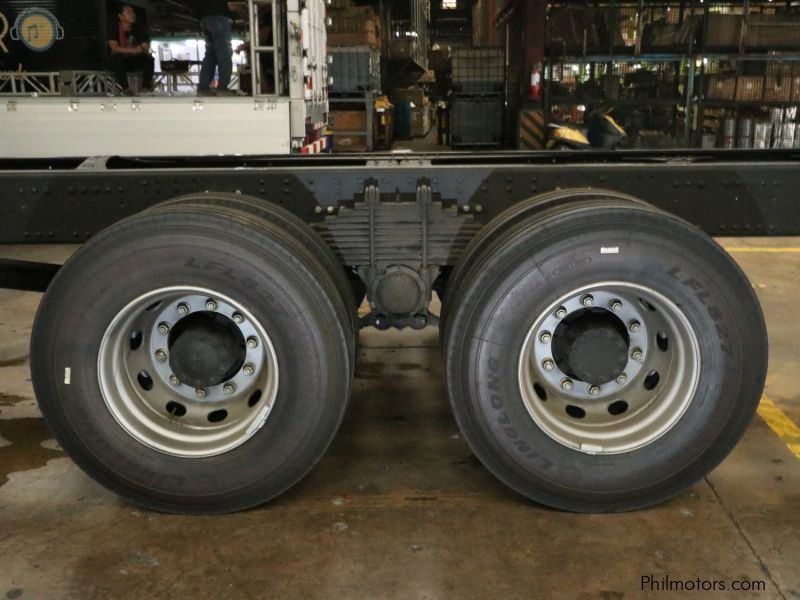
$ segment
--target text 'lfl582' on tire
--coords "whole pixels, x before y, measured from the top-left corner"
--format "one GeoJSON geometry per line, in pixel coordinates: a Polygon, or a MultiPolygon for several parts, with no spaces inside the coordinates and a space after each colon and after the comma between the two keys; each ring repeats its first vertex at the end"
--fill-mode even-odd
{"type": "Polygon", "coordinates": [[[463,290],[454,306],[447,335],[446,366],[448,389],[457,420],[477,456],[502,481],[525,496],[551,506],[574,511],[618,511],[647,506],[673,496],[705,475],[728,454],[745,430],[759,401],[766,373],[767,340],[760,308],[748,280],[726,253],[702,232],[674,217],[651,208],[599,202],[558,207],[510,230],[487,250],[462,285],[463,290]]]}
{"type": "Polygon", "coordinates": [[[133,502],[159,510],[181,512],[225,512],[257,505],[283,492],[309,471],[328,447],[343,416],[349,394],[353,338],[343,300],[325,269],[294,239],[252,215],[232,209],[196,207],[137,216],[117,224],[89,241],[61,270],[44,297],[36,319],[32,339],[32,372],[37,398],[46,421],[64,449],[92,477],[133,502]]]}

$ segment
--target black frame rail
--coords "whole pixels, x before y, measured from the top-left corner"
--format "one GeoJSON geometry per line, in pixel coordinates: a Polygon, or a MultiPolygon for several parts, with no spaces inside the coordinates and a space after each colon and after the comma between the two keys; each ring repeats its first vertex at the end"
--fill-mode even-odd
{"type": "MultiPolygon", "coordinates": [[[[261,198],[283,206],[313,225],[335,235],[337,226],[371,194],[380,204],[416,204],[421,180],[430,186],[431,199],[442,219],[461,218],[471,232],[517,202],[556,189],[593,187],[631,194],[692,222],[712,236],[800,236],[800,208],[796,197],[800,186],[800,152],[792,150],[749,151],[745,150],[678,150],[672,151],[446,153],[442,154],[382,154],[308,157],[280,156],[149,158],[102,157],[47,159],[0,159],[0,244],[53,243],[81,243],[111,224],[165,200],[185,194],[206,191],[236,193],[261,198]]],[[[43,290],[57,266],[4,260],[0,264],[0,287],[43,290]]],[[[371,233],[367,225],[362,234],[367,241],[371,233]]],[[[446,263],[452,264],[458,256],[452,252],[446,263]]],[[[425,225],[435,228],[436,218],[425,225]]]]}

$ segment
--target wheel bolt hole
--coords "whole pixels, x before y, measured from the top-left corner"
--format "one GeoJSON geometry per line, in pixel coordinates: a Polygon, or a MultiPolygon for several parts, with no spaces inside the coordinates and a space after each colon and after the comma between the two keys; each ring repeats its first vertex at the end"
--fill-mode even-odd
{"type": "Polygon", "coordinates": [[[656,343],[658,348],[663,352],[667,352],[669,348],[669,340],[667,335],[663,332],[659,332],[656,337],[656,343]]]}
{"type": "Polygon", "coordinates": [[[573,405],[567,405],[566,410],[567,415],[573,418],[578,419],[583,419],[586,415],[585,410],[577,406],[573,405]]]}
{"type": "Polygon", "coordinates": [[[657,386],[660,380],[660,374],[656,371],[650,371],[644,380],[643,385],[646,390],[651,391],[657,386]]]}
{"type": "Polygon", "coordinates": [[[627,402],[623,400],[618,400],[609,405],[607,410],[612,416],[616,416],[620,415],[624,413],[628,410],[629,406],[627,402]]]}
{"type": "Polygon", "coordinates": [[[212,423],[218,423],[224,421],[228,416],[228,411],[224,409],[220,409],[212,412],[207,415],[207,420],[212,423]]]}
{"type": "Polygon", "coordinates": [[[248,407],[252,408],[257,405],[260,400],[262,396],[262,391],[259,389],[253,392],[248,400],[248,407]]]}
{"type": "Polygon", "coordinates": [[[141,370],[137,376],[137,380],[140,386],[143,390],[148,391],[152,390],[153,386],[153,380],[149,373],[145,370],[141,370]]]}
{"type": "Polygon", "coordinates": [[[656,312],[656,308],[650,303],[646,300],[645,299],[639,298],[639,302],[642,307],[643,308],[651,312],[656,312]]]}
{"type": "Polygon", "coordinates": [[[182,417],[186,414],[187,410],[185,406],[175,401],[171,401],[166,404],[166,409],[169,414],[176,417],[182,417]]]}
{"type": "Polygon", "coordinates": [[[537,382],[533,387],[536,394],[540,400],[545,401],[547,400],[547,393],[543,386],[537,382]]]}
{"type": "Polygon", "coordinates": [[[141,346],[143,339],[143,333],[139,330],[137,330],[132,333],[129,341],[130,347],[132,351],[138,350],[141,346]]]}

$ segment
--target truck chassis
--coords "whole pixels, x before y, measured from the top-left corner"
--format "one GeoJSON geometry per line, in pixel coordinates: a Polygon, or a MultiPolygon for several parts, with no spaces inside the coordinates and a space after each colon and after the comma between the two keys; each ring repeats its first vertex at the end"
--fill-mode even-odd
{"type": "Polygon", "coordinates": [[[335,433],[347,405],[358,327],[440,327],[449,397],[458,422],[474,452],[496,476],[523,495],[552,506],[577,511],[627,510],[649,505],[680,492],[722,460],[742,434],[758,403],[766,372],[767,340],[758,302],[740,269],[707,235],[799,235],[800,223],[793,193],[797,186],[797,156],[790,151],[518,153],[328,157],[90,158],[0,161],[1,243],[87,243],[64,267],[0,259],[0,286],[45,292],[32,337],[32,377],[42,412],[65,450],[92,476],[130,500],[158,510],[207,513],[236,510],[264,502],[296,483],[318,460],[335,433]],[[434,290],[442,300],[441,316],[429,311],[434,290]],[[365,297],[372,312],[359,320],[355,311],[365,297]]]}

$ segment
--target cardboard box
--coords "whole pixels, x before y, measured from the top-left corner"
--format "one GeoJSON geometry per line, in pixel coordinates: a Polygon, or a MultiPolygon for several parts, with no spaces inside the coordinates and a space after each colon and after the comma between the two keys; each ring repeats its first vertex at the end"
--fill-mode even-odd
{"type": "Polygon", "coordinates": [[[336,134],[340,132],[365,131],[367,127],[367,113],[364,111],[332,111],[331,116],[333,135],[334,152],[362,152],[368,150],[367,135],[342,134],[336,134]]]}
{"type": "Polygon", "coordinates": [[[426,137],[430,131],[432,119],[431,110],[431,103],[426,99],[422,105],[415,105],[412,109],[412,113],[411,132],[413,137],[426,137]]]}
{"type": "Polygon", "coordinates": [[[709,76],[706,94],[707,99],[722,100],[733,100],[736,89],[736,78],[735,74],[717,74],[709,76]]]}
{"type": "Polygon", "coordinates": [[[329,46],[347,46],[368,45],[374,48],[380,48],[380,40],[381,36],[379,21],[372,7],[361,7],[348,9],[328,11],[332,24],[328,32],[327,38],[329,46]]]}
{"type": "Polygon", "coordinates": [[[758,102],[762,100],[764,85],[764,78],[760,76],[740,76],[738,80],[735,97],[736,101],[743,102],[758,102]]]}
{"type": "Polygon", "coordinates": [[[392,102],[410,102],[417,106],[422,106],[427,101],[424,90],[420,87],[416,86],[412,86],[407,88],[401,88],[393,90],[390,95],[392,102]]]}
{"type": "Polygon", "coordinates": [[[767,76],[764,87],[764,94],[763,99],[767,102],[790,102],[792,98],[792,90],[793,78],[790,76],[767,76]]]}

